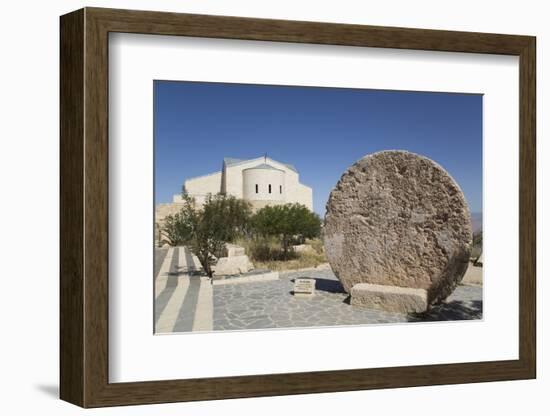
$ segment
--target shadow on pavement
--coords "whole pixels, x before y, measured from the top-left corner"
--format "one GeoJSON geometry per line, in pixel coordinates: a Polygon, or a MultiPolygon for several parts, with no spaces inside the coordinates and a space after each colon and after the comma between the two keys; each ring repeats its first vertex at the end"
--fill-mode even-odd
{"type": "Polygon", "coordinates": [[[316,287],[315,285],[316,290],[325,291],[325,292],[334,293],[345,293],[344,289],[340,281],[329,279],[319,278],[315,278],[316,282],[316,287]]]}
{"type": "Polygon", "coordinates": [[[409,314],[408,321],[414,322],[423,321],[440,321],[463,320],[467,320],[482,319],[482,301],[478,300],[465,302],[455,300],[453,301],[434,306],[428,311],[421,314],[409,314]]]}
{"type": "Polygon", "coordinates": [[[308,276],[299,277],[291,278],[290,280],[293,284],[296,279],[313,279],[316,281],[315,285],[315,289],[321,291],[332,293],[346,293],[340,281],[330,279],[320,278],[316,278],[318,277],[313,278],[308,276]]]}

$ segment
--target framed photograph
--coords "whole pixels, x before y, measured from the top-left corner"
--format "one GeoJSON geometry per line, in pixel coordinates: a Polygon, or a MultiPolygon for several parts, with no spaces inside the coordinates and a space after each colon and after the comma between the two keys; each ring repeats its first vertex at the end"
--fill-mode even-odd
{"type": "Polygon", "coordinates": [[[93,407],[524,379],[536,378],[535,173],[535,37],[92,8],[84,8],[61,17],[61,145],[60,398],[83,407],[93,407]]]}

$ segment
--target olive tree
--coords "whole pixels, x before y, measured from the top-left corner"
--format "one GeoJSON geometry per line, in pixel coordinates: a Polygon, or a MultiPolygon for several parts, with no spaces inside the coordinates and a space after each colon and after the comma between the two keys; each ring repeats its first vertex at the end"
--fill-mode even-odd
{"type": "Polygon", "coordinates": [[[246,232],[251,214],[251,208],[248,203],[232,196],[218,194],[216,195],[208,195],[203,205],[199,208],[194,199],[187,195],[183,195],[184,203],[182,208],[177,214],[168,216],[165,220],[163,231],[171,243],[186,245],[198,258],[206,274],[211,278],[213,273],[212,266],[220,255],[225,244],[246,232]]]}
{"type": "Polygon", "coordinates": [[[314,238],[320,236],[321,225],[321,221],[319,217],[316,213],[310,211],[306,206],[296,203],[292,204],[267,206],[259,210],[252,218],[252,225],[254,232],[264,237],[275,236],[279,238],[283,253],[283,258],[288,258],[289,249],[295,237],[310,238],[314,238]]]}

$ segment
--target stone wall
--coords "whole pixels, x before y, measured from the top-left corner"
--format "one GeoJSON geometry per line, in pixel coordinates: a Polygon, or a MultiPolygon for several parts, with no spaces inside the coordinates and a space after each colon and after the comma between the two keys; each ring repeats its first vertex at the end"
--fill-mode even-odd
{"type": "Polygon", "coordinates": [[[155,246],[159,246],[162,242],[162,236],[160,231],[164,223],[164,218],[169,215],[173,215],[179,211],[183,207],[183,203],[162,203],[157,205],[155,211],[155,246]]]}
{"type": "MultiPolygon", "coordinates": [[[[198,201],[201,197],[204,198],[208,193],[216,194],[222,191],[221,183],[222,181],[222,172],[216,172],[210,174],[194,178],[189,179],[184,182],[184,186],[186,191],[189,195],[194,196],[198,201]]],[[[176,203],[179,198],[181,201],[181,195],[175,195],[174,198],[176,203]]]]}
{"type": "Polygon", "coordinates": [[[248,200],[252,207],[253,212],[255,212],[267,206],[282,205],[286,203],[283,201],[277,201],[257,200],[248,200]]]}
{"type": "Polygon", "coordinates": [[[313,211],[313,201],[312,188],[311,188],[300,183],[299,182],[296,186],[294,193],[292,197],[292,202],[296,202],[305,205],[309,210],[313,211]]]}

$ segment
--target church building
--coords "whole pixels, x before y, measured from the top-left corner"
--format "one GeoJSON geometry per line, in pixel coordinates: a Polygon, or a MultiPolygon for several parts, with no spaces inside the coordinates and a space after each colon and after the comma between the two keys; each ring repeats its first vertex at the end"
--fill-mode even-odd
{"type": "MultiPolygon", "coordinates": [[[[295,167],[289,164],[280,162],[265,156],[245,160],[230,158],[224,158],[221,171],[216,172],[185,180],[183,190],[188,195],[194,198],[196,203],[199,207],[203,204],[208,194],[214,195],[220,193],[233,196],[248,201],[254,211],[269,205],[292,203],[299,203],[306,206],[309,210],[313,211],[312,188],[300,183],[299,174],[295,167]]],[[[160,231],[165,217],[179,212],[183,205],[182,194],[175,194],[171,203],[161,203],[156,205],[155,214],[155,243],[161,244],[162,237],[160,231]]]]}
{"type": "MultiPolygon", "coordinates": [[[[299,182],[299,174],[294,166],[274,160],[266,156],[256,158],[245,160],[230,158],[224,158],[221,171],[185,180],[184,185],[184,192],[195,199],[199,206],[203,203],[207,195],[220,193],[233,196],[248,201],[255,211],[267,205],[294,203],[301,203],[311,210],[313,209],[312,194],[313,189],[299,182]]],[[[183,202],[180,194],[173,196],[173,203],[183,202]]]]}

